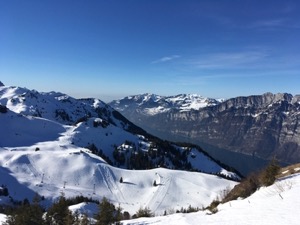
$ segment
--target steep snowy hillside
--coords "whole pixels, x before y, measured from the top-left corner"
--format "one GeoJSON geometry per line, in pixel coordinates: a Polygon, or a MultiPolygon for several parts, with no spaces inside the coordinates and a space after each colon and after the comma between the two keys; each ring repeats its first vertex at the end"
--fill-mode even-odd
{"type": "Polygon", "coordinates": [[[128,121],[122,121],[114,116],[118,113],[101,101],[97,99],[75,99],[63,93],[55,92],[41,93],[35,90],[29,90],[25,88],[2,86],[0,89],[0,104],[5,106],[16,113],[17,113],[29,116],[40,117],[61,123],[63,124],[72,125],[89,117],[100,117],[118,126],[120,125],[123,129],[130,124],[124,124],[128,121]]]}
{"type": "Polygon", "coordinates": [[[33,145],[39,142],[56,140],[60,137],[61,133],[65,132],[66,128],[62,125],[56,122],[47,119],[27,116],[13,112],[8,109],[7,113],[0,113],[0,131],[1,135],[0,140],[0,147],[11,147],[28,146],[33,145]]]}
{"type": "Polygon", "coordinates": [[[212,214],[207,211],[202,211],[194,213],[184,214],[175,214],[166,216],[151,218],[140,218],[135,220],[123,221],[123,225],[144,225],[149,224],[162,225],[166,224],[171,225],[196,225],[201,224],[224,225],[231,225],[235,224],[240,225],[251,225],[255,224],[266,225],[280,225],[285,224],[294,225],[299,224],[299,218],[300,198],[297,197],[300,190],[300,174],[297,174],[286,177],[279,180],[273,185],[266,188],[262,188],[246,199],[233,201],[227,203],[219,206],[217,214],[212,214]]]}

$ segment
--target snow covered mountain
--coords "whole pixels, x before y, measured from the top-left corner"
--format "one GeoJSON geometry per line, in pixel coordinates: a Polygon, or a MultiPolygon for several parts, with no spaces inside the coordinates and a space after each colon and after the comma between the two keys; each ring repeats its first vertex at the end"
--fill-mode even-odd
{"type": "MultiPolygon", "coordinates": [[[[113,101],[110,105],[121,112],[127,118],[136,124],[154,135],[158,135],[169,140],[177,140],[186,141],[201,145],[208,145],[223,150],[245,154],[250,156],[254,156],[258,158],[268,160],[275,156],[284,163],[296,163],[300,161],[300,128],[299,124],[300,116],[300,95],[264,93],[266,94],[243,97],[238,97],[222,101],[200,98],[197,101],[201,102],[200,106],[192,107],[194,104],[190,97],[187,104],[186,100],[170,101],[165,102],[159,99],[178,99],[175,97],[168,97],[164,98],[156,97],[149,98],[148,95],[142,95],[127,97],[117,101],[113,101]],[[170,102],[176,102],[176,107],[169,107],[170,102]]],[[[183,94],[177,98],[182,99],[183,94]]]]}
{"type": "Polygon", "coordinates": [[[73,144],[80,147],[86,147],[95,153],[99,153],[103,157],[111,164],[132,169],[154,168],[158,166],[181,169],[195,169],[210,173],[219,173],[221,169],[207,169],[198,165],[194,162],[203,156],[209,158],[209,161],[213,161],[200,147],[194,146],[177,146],[150,135],[140,128],[136,126],[108,105],[98,99],[75,99],[67,95],[55,92],[45,93],[40,93],[36,91],[18,87],[10,87],[2,86],[0,89],[0,104],[2,109],[8,112],[2,114],[1,120],[3,125],[0,129],[5,136],[0,139],[0,146],[4,146],[15,147],[32,145],[44,141],[52,141],[58,138],[67,138],[73,144]],[[141,167],[134,167],[131,165],[136,158],[147,163],[141,167]],[[149,157],[137,157],[138,152],[149,153],[149,157]],[[125,162],[133,161],[126,167],[125,162]]]}
{"type": "MultiPolygon", "coordinates": [[[[133,213],[141,207],[148,207],[157,214],[161,214],[165,210],[171,208],[176,209],[189,206],[202,207],[210,203],[222,189],[233,186],[235,182],[219,177],[239,178],[236,174],[225,169],[197,146],[191,145],[185,145],[179,146],[152,136],[133,124],[109,106],[97,99],[75,99],[64,94],[55,92],[45,93],[29,90],[25,88],[0,86],[0,185],[7,187],[10,196],[15,200],[32,199],[35,193],[45,197],[45,204],[50,204],[64,192],[67,197],[81,195],[98,199],[105,197],[128,212],[133,213]],[[165,168],[197,170],[210,174],[165,169],[165,168]],[[135,169],[149,168],[151,170],[128,170],[124,168],[135,169]],[[119,182],[122,176],[123,182],[119,182]],[[153,185],[154,180],[157,185],[153,185]]],[[[0,204],[8,204],[10,199],[0,196],[0,204]]]]}
{"type": "Polygon", "coordinates": [[[186,111],[193,110],[191,109],[197,110],[204,107],[216,105],[225,100],[220,99],[219,100],[210,98],[203,97],[199,95],[195,94],[182,94],[174,96],[161,96],[153,94],[143,94],[139,95],[129,96],[119,100],[114,100],[108,104],[120,112],[124,112],[127,114],[131,112],[137,111],[140,113],[151,116],[161,113],[168,112],[172,110],[186,111]]]}

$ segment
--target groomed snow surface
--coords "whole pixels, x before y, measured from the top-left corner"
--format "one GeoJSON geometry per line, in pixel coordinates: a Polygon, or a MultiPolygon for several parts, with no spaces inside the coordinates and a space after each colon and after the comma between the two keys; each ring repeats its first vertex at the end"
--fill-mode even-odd
{"type": "Polygon", "coordinates": [[[171,170],[161,168],[150,170],[126,170],[113,167],[109,165],[100,158],[78,147],[69,148],[64,145],[64,148],[57,146],[49,141],[48,145],[44,145],[39,151],[35,151],[33,147],[13,149],[2,149],[0,156],[0,184],[5,184],[7,187],[11,196],[17,200],[22,200],[25,198],[32,199],[35,192],[40,194],[50,201],[60,196],[61,192],[65,193],[66,197],[71,197],[82,195],[100,200],[102,197],[106,197],[113,203],[120,206],[131,214],[133,214],[141,207],[148,207],[157,215],[162,215],[164,211],[180,209],[181,207],[188,208],[189,205],[201,208],[207,205],[220,194],[222,190],[228,187],[233,187],[236,183],[216,176],[201,173],[171,170]],[[118,182],[122,176],[123,183],[118,182]],[[157,186],[152,185],[155,181],[157,186]]]}
{"type": "Polygon", "coordinates": [[[127,221],[123,221],[123,225],[144,225],[148,224],[155,225],[197,225],[201,224],[236,225],[281,225],[286,224],[290,225],[299,224],[299,218],[300,200],[299,196],[300,188],[300,174],[295,174],[280,180],[270,187],[262,188],[246,199],[233,201],[218,206],[218,212],[215,214],[209,215],[209,211],[202,211],[194,213],[184,214],[176,214],[151,218],[143,218],[127,221]]]}
{"type": "MultiPolygon", "coordinates": [[[[232,201],[218,206],[218,211],[216,214],[212,214],[208,211],[201,211],[194,213],[183,214],[181,213],[164,216],[159,216],[151,218],[140,218],[133,220],[122,221],[123,225],[175,225],[197,225],[201,224],[224,225],[284,225],[282,224],[294,225],[299,224],[299,218],[300,200],[299,196],[300,188],[300,174],[294,174],[277,181],[274,185],[259,190],[251,196],[245,199],[232,201]]],[[[69,207],[73,211],[77,210],[82,213],[87,213],[87,215],[92,216],[97,209],[97,205],[95,204],[79,203],[81,204],[69,207]]],[[[6,216],[0,213],[0,225],[6,220],[6,216]]]]}

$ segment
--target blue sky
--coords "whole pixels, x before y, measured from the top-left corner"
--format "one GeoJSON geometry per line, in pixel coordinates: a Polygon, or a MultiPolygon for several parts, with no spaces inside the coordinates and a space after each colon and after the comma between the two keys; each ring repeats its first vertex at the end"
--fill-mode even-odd
{"type": "Polygon", "coordinates": [[[0,0],[0,79],[4,84],[25,87],[42,91],[60,91],[76,97],[96,97],[106,101],[134,94],[149,93],[164,95],[172,95],[182,93],[196,93],[207,97],[226,98],[271,92],[286,92],[300,95],[300,1],[256,0],[159,0],[122,0],[116,1],[84,0],[51,0],[37,1],[27,0],[0,0]]]}

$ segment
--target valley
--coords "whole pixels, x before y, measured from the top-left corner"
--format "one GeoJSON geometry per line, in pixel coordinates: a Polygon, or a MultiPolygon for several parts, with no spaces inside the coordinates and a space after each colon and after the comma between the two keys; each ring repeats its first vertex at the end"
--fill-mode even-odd
{"type": "Polygon", "coordinates": [[[297,163],[300,159],[300,142],[299,119],[300,101],[298,95],[266,93],[262,95],[240,97],[224,100],[219,100],[207,98],[197,95],[180,95],[167,97],[147,94],[126,97],[122,99],[110,102],[110,105],[116,109],[131,121],[153,134],[168,140],[193,143],[201,146],[207,151],[219,160],[232,165],[225,155],[229,155],[237,159],[237,161],[245,162],[249,159],[254,163],[247,168],[243,168],[243,165],[234,164],[235,168],[242,171],[245,175],[260,168],[275,156],[283,165],[297,163]]]}

